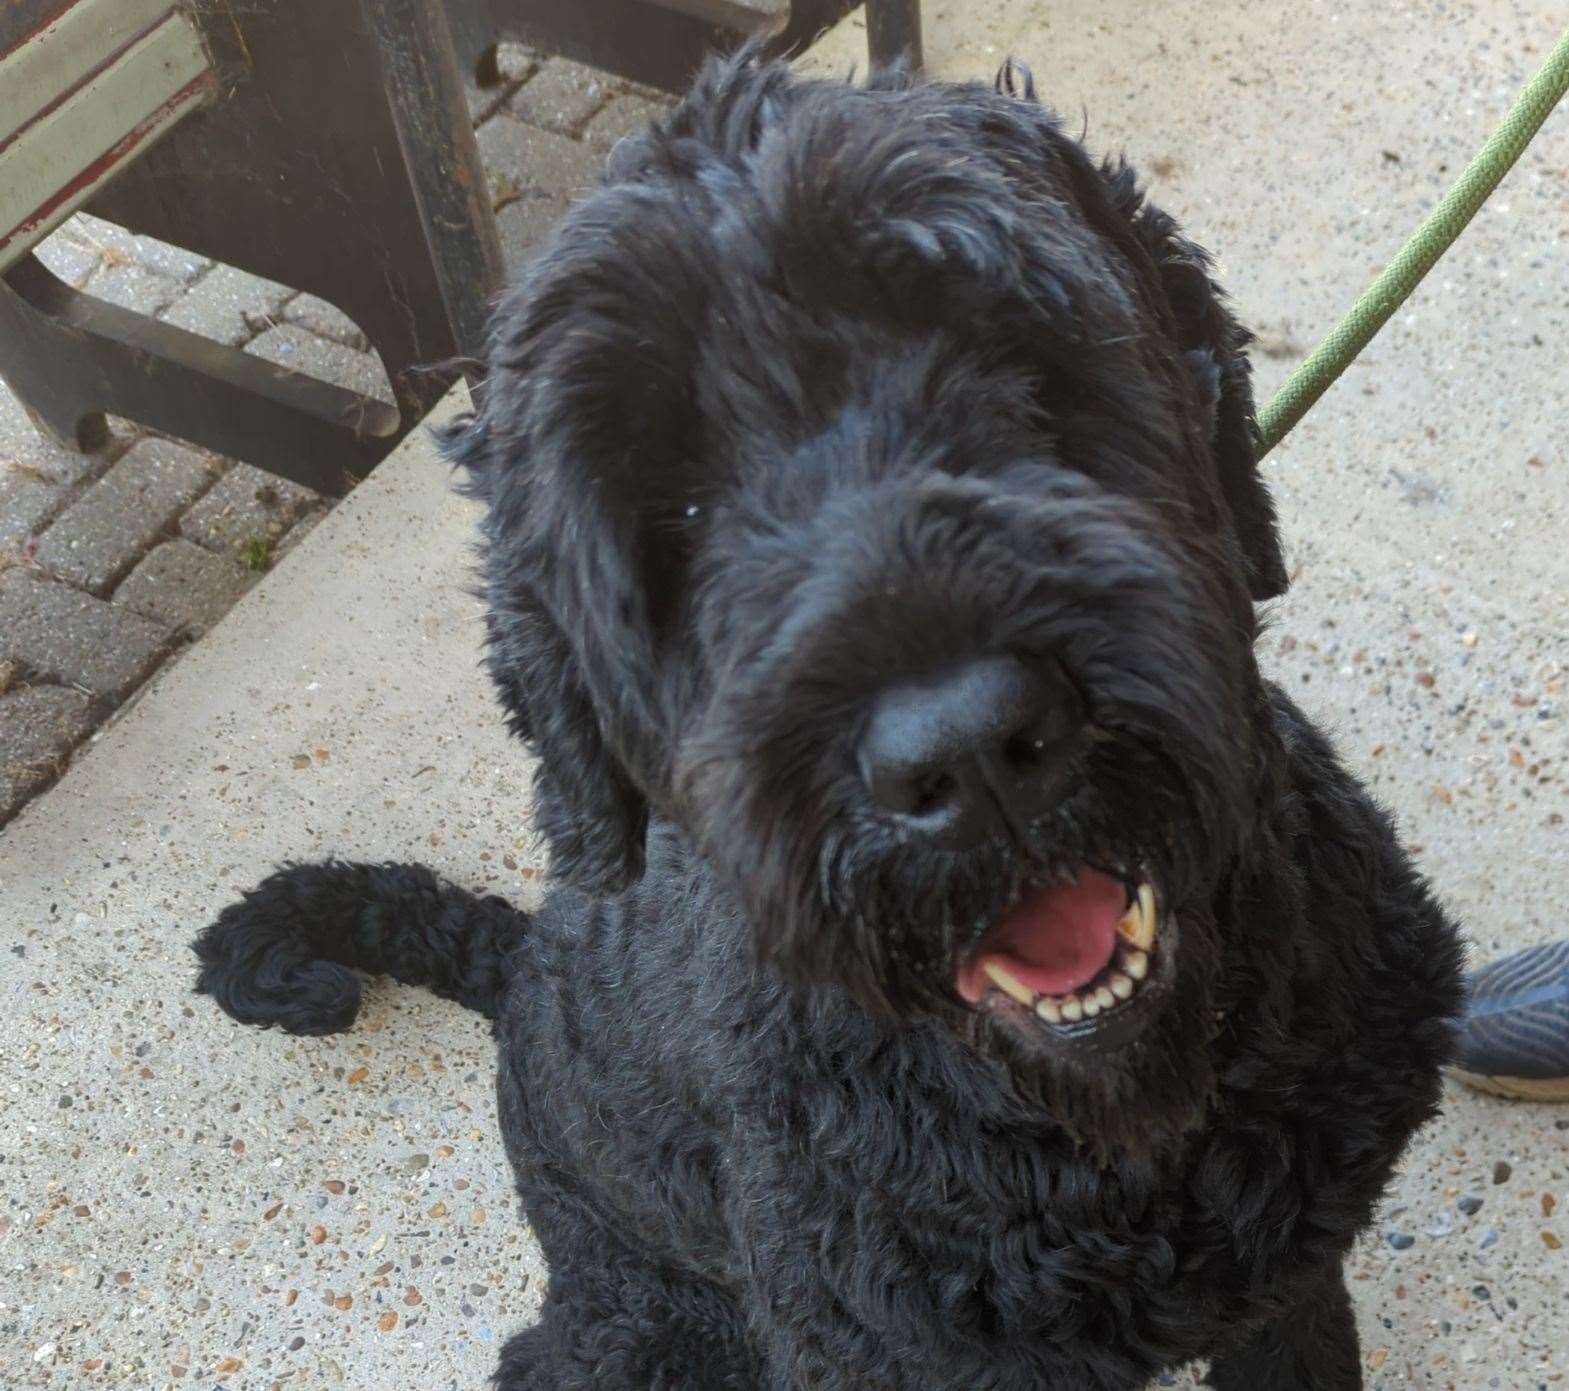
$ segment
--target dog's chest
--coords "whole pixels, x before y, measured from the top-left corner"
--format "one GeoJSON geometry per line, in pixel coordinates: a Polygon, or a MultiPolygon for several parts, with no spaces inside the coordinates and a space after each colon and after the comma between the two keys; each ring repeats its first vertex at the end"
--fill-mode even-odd
{"type": "Polygon", "coordinates": [[[1062,1376],[1064,1385],[1086,1385],[1082,1366],[1112,1367],[1134,1379],[1204,1354],[1233,1325],[1264,1309],[1276,1277],[1300,1260],[1299,1225],[1312,1208],[1290,1163],[1265,1163],[1240,1140],[1213,1134],[1180,1160],[1103,1169],[1037,1137],[942,1133],[918,1122],[908,1128],[866,1129],[860,1153],[841,1164],[776,1175],[782,1191],[800,1194],[818,1184],[817,1200],[794,1219],[803,1226],[804,1242],[823,1264],[822,1277],[865,1323],[929,1340],[921,1354],[947,1365],[988,1365],[1003,1385],[1038,1386],[1042,1375],[1062,1376]]]}

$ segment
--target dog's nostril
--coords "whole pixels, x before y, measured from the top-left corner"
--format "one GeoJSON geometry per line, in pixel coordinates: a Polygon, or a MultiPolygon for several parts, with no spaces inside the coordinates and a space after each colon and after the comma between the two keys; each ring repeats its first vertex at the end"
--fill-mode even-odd
{"type": "Polygon", "coordinates": [[[957,783],[950,774],[939,773],[919,780],[914,789],[914,801],[911,810],[916,816],[927,815],[940,809],[957,791],[957,783]]]}
{"type": "Polygon", "coordinates": [[[1080,726],[1076,703],[1065,683],[1045,678],[1009,656],[979,659],[927,678],[892,687],[877,696],[858,750],[860,770],[872,804],[943,844],[961,848],[997,828],[999,818],[1016,826],[1038,815],[1053,790],[1053,775],[1071,733],[1080,726]]]}
{"type": "Polygon", "coordinates": [[[1010,737],[1004,745],[1003,756],[1009,766],[1020,771],[1026,771],[1040,765],[1046,761],[1049,744],[1046,736],[1031,730],[1010,737]]]}

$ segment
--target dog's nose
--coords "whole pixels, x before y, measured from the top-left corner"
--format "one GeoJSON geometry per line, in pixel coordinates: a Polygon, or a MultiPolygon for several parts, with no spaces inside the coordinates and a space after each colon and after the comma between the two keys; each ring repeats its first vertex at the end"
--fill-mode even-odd
{"type": "Polygon", "coordinates": [[[873,804],[939,844],[959,850],[1006,826],[1020,831],[1061,795],[1061,777],[1083,720],[1077,696],[1065,678],[1048,679],[1011,657],[989,657],[965,663],[928,679],[892,687],[877,697],[858,750],[860,771],[873,804]]]}

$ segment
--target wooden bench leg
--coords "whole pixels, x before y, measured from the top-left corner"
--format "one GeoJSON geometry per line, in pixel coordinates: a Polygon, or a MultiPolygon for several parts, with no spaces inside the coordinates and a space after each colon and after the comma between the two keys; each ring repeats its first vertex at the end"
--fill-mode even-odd
{"type": "MultiPolygon", "coordinates": [[[[421,204],[400,146],[398,115],[388,90],[381,51],[359,0],[252,0],[193,6],[222,82],[219,100],[191,116],[91,201],[89,211],[121,225],[323,298],[353,318],[382,358],[402,419],[397,432],[360,438],[339,463],[360,474],[384,451],[429,410],[458,375],[454,359],[463,350],[442,293],[447,274],[421,220],[421,204]]],[[[239,412],[248,449],[212,444],[235,456],[282,473],[302,425],[287,425],[278,400],[257,402],[239,412]],[[266,445],[255,436],[263,418],[280,423],[285,438],[266,445]]],[[[455,180],[469,179],[479,200],[486,192],[476,153],[444,171],[455,180]]],[[[226,358],[225,390],[237,394],[254,373],[226,358]]],[[[311,409],[334,421],[337,399],[312,396],[311,409]]],[[[185,340],[168,354],[215,361],[185,340]]],[[[112,406],[116,411],[146,420],[146,413],[112,406]]],[[[209,445],[219,421],[207,416],[209,445]]],[[[162,413],[179,409],[172,398],[158,407],[162,413]]],[[[470,287],[480,299],[496,286],[470,287]]]]}
{"type": "Polygon", "coordinates": [[[490,309],[503,284],[504,270],[488,186],[468,113],[446,10],[430,0],[360,0],[381,57],[383,80],[409,181],[433,261],[448,319],[461,352],[475,364],[483,359],[490,309]]]}
{"type": "Polygon", "coordinates": [[[224,454],[233,456],[330,495],[340,495],[375,465],[403,430],[399,410],[84,294],[60,281],[29,254],[0,279],[0,373],[44,429],[62,441],[89,446],[107,411],[224,454]]]}
{"type": "Polygon", "coordinates": [[[872,67],[879,68],[902,64],[915,73],[920,71],[924,61],[919,0],[865,0],[869,56],[872,67]]]}

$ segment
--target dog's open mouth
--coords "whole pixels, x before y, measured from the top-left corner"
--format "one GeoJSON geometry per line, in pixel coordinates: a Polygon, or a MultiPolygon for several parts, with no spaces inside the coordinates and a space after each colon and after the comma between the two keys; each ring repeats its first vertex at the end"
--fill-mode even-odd
{"type": "Polygon", "coordinates": [[[1000,1008],[1015,1023],[1027,1023],[1069,1039],[1094,1037],[1105,1043],[1127,1042],[1140,1027],[1147,1012],[1142,1006],[1162,977],[1173,931],[1163,912],[1156,886],[1146,875],[1126,881],[1084,866],[1072,881],[1028,890],[961,961],[954,985],[966,1004],[1000,1008]]]}

